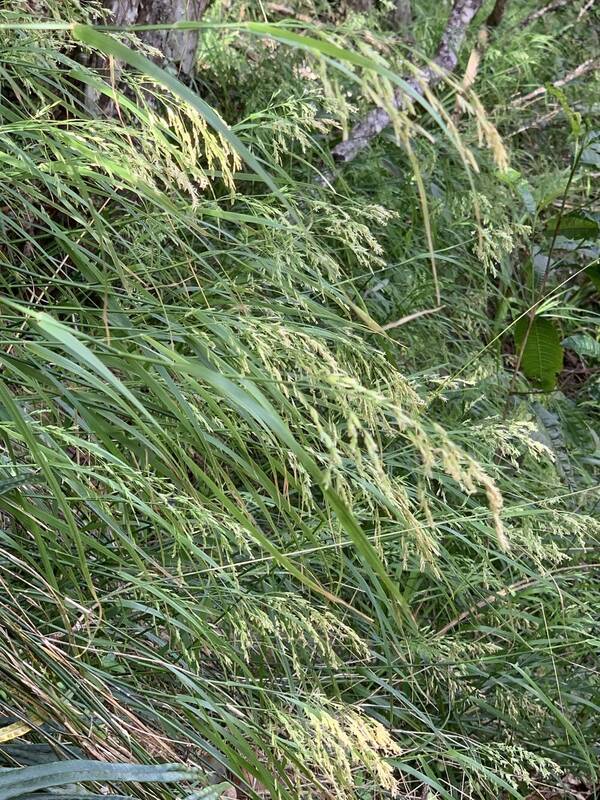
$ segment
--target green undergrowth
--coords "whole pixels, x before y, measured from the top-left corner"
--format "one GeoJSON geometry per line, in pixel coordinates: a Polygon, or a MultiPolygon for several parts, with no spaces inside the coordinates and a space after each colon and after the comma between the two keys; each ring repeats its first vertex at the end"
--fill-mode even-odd
{"type": "MultiPolygon", "coordinates": [[[[91,759],[183,763],[203,770],[205,786],[230,781],[240,797],[383,797],[428,791],[439,798],[517,796],[556,782],[565,771],[593,778],[598,756],[598,384],[593,346],[563,346],[577,380],[562,373],[545,388],[525,371],[517,375],[512,322],[537,303],[536,258],[555,258],[541,309],[560,337],[598,337],[593,241],[551,249],[547,224],[562,210],[594,218],[593,164],[573,156],[588,143],[594,115],[577,109],[582,82],[550,128],[510,136],[522,122],[510,100],[570,69],[573,43],[593,47],[574,20],[545,21],[515,35],[524,4],[517,4],[489,45],[469,107],[453,119],[456,89],[450,84],[418,114],[394,118],[397,137],[387,133],[325,189],[315,182],[331,147],[360,111],[386,96],[403,60],[390,49],[396,38],[374,14],[370,37],[355,16],[325,21],[322,28],[259,28],[239,4],[215,10],[209,22],[239,21],[238,28],[213,26],[202,35],[194,104],[170,74],[124,68],[119,89],[102,70],[83,66],[90,47],[109,53],[112,46],[89,30],[26,29],[25,5],[2,9],[1,54],[2,268],[0,278],[0,709],[7,718],[41,719],[30,739],[52,743],[59,757],[74,743],[91,759]],[[84,88],[116,106],[117,114],[90,116],[84,88]],[[392,328],[388,324],[440,305],[442,309],[392,328]],[[582,114],[581,131],[568,124],[572,108],[582,114]]],[[[416,19],[425,59],[446,15],[422,7],[416,19]]],[[[93,23],[76,6],[46,9],[44,18],[93,23]]],[[[144,50],[132,37],[122,39],[136,54],[144,50]]]]}

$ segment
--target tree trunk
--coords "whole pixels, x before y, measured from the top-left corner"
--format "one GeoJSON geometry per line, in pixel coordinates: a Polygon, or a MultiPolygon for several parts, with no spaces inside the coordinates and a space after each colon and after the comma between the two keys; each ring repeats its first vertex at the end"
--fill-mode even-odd
{"type": "Polygon", "coordinates": [[[371,10],[373,6],[373,0],[346,0],[346,5],[348,9],[355,11],[362,12],[366,12],[371,10]]]}
{"type": "Polygon", "coordinates": [[[411,22],[412,22],[412,9],[411,0],[396,0],[394,10],[392,14],[392,20],[395,28],[402,30],[408,30],[411,22]]]}
{"type": "MultiPolygon", "coordinates": [[[[212,0],[103,0],[103,6],[111,12],[109,20],[111,24],[125,27],[135,25],[167,24],[184,20],[199,21],[212,0]]],[[[164,29],[138,32],[138,37],[148,45],[154,48],[162,55],[155,58],[159,63],[176,69],[180,78],[186,80],[191,76],[194,70],[199,35],[199,31],[175,31],[164,29]]],[[[92,86],[85,86],[85,103],[89,112],[95,116],[114,116],[116,109],[115,102],[104,97],[92,86]]],[[[88,65],[102,71],[108,71],[108,60],[96,52],[87,61],[88,65]]],[[[119,82],[122,65],[118,62],[113,64],[110,75],[111,81],[119,82]]]]}
{"type": "Polygon", "coordinates": [[[499,26],[502,19],[506,10],[507,0],[496,0],[495,6],[489,15],[486,21],[486,25],[490,28],[494,28],[499,26]]]}
{"type": "MultiPolygon", "coordinates": [[[[171,23],[184,20],[200,21],[211,0],[105,0],[105,5],[113,14],[112,24],[125,26],[132,25],[171,23]]],[[[141,32],[137,35],[145,42],[160,51],[168,64],[176,67],[183,78],[189,76],[193,72],[198,42],[198,31],[185,31],[156,30],[141,32]]]]}

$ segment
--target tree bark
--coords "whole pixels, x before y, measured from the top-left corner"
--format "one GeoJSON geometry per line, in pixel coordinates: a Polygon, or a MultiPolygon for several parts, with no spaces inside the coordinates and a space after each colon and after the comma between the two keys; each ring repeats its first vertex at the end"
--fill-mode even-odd
{"type": "Polygon", "coordinates": [[[412,22],[412,5],[411,0],[396,0],[394,10],[392,13],[392,20],[395,28],[402,30],[407,30],[412,22]]]}
{"type": "MultiPolygon", "coordinates": [[[[407,83],[415,93],[422,94],[424,84],[433,87],[456,68],[458,60],[458,52],[465,38],[469,25],[483,4],[483,0],[456,0],[443,33],[431,66],[421,70],[417,77],[409,79],[407,83]]],[[[348,138],[337,145],[331,153],[337,162],[350,162],[377,136],[392,122],[390,116],[384,108],[375,108],[351,130],[348,138]]],[[[407,97],[403,90],[397,89],[394,95],[394,106],[399,109],[406,107],[407,97]]]]}
{"type": "Polygon", "coordinates": [[[373,6],[373,0],[346,0],[346,5],[349,9],[360,12],[366,12],[371,10],[373,6]]]}
{"type": "MultiPolygon", "coordinates": [[[[106,0],[105,5],[112,13],[112,23],[121,26],[170,23],[186,20],[200,21],[211,0],[106,0]]],[[[182,76],[187,77],[193,72],[198,42],[199,31],[156,30],[140,32],[139,36],[144,42],[160,51],[168,64],[176,67],[182,76]]]]}
{"type": "Polygon", "coordinates": [[[524,28],[541,18],[547,13],[554,11],[569,5],[572,0],[553,0],[540,9],[533,12],[523,19],[519,26],[524,28]]]}

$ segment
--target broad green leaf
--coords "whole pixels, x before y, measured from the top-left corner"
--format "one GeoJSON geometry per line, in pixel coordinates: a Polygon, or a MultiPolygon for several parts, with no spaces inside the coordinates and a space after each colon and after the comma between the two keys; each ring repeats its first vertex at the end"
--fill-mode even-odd
{"type": "Polygon", "coordinates": [[[588,135],[584,144],[580,162],[594,166],[600,166],[600,130],[592,130],[588,135]]]}
{"type": "Polygon", "coordinates": [[[589,334],[577,334],[565,338],[562,342],[563,346],[574,351],[579,355],[591,358],[600,358],[600,342],[589,334]]]}
{"type": "Polygon", "coordinates": [[[72,785],[57,787],[49,790],[19,795],[19,800],[106,800],[107,795],[112,800],[135,800],[134,795],[128,795],[112,794],[108,795],[100,794],[95,794],[85,790],[79,792],[75,791],[67,791],[72,785]]]}
{"type": "Polygon", "coordinates": [[[558,233],[564,237],[579,240],[593,240],[597,238],[600,230],[600,227],[597,221],[584,214],[574,212],[565,215],[552,217],[547,224],[547,231],[552,237],[558,228],[558,233]]]}
{"type": "Polygon", "coordinates": [[[598,290],[600,290],[600,263],[595,263],[586,268],[585,274],[598,290]]]}
{"type": "Polygon", "coordinates": [[[6,770],[0,774],[0,800],[7,800],[50,787],[89,781],[147,782],[168,783],[197,779],[201,773],[197,770],[189,769],[177,764],[147,765],[108,763],[90,760],[70,760],[6,770]]]}
{"type": "Polygon", "coordinates": [[[550,391],[554,388],[558,374],[562,368],[563,360],[563,351],[558,333],[553,322],[549,319],[542,317],[536,317],[529,328],[529,317],[524,317],[517,322],[514,329],[514,336],[517,353],[522,351],[521,368],[526,377],[540,385],[543,390],[550,391]]]}

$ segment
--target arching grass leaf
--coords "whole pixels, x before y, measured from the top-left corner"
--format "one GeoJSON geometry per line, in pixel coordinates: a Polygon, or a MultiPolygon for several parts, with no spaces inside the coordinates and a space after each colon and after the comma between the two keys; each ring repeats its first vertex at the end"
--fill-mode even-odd
{"type": "Polygon", "coordinates": [[[198,95],[173,76],[144,56],[128,47],[113,37],[107,35],[89,26],[76,24],[71,30],[74,38],[108,55],[121,60],[150,77],[171,91],[193,107],[206,121],[211,127],[227,141],[247,164],[282,201],[285,205],[290,207],[274,180],[257,159],[230,128],[216,111],[198,95]]]}

